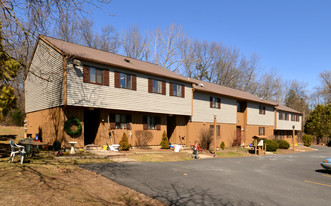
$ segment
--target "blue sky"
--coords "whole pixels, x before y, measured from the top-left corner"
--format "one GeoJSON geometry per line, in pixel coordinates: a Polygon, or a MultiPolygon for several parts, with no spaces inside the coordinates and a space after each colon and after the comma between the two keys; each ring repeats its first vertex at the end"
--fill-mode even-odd
{"type": "Polygon", "coordinates": [[[228,46],[239,48],[245,56],[250,56],[254,51],[260,58],[261,71],[277,71],[284,80],[295,80],[308,83],[308,89],[312,89],[319,85],[319,73],[326,70],[331,70],[331,1],[325,0],[254,0],[175,0],[113,0],[110,4],[103,8],[104,12],[92,11],[91,16],[99,28],[107,24],[112,24],[119,32],[137,24],[142,31],[152,30],[158,27],[166,27],[173,23],[182,25],[188,36],[194,39],[212,42],[221,42],[228,46]],[[114,16],[107,15],[107,13],[114,14],[114,16]]]}

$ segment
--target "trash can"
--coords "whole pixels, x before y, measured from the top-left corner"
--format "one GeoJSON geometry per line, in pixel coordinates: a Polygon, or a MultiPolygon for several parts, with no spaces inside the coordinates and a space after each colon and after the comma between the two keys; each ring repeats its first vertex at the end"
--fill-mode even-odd
{"type": "Polygon", "coordinates": [[[175,150],[173,151],[178,152],[179,152],[181,147],[181,145],[175,145],[175,150]]]}

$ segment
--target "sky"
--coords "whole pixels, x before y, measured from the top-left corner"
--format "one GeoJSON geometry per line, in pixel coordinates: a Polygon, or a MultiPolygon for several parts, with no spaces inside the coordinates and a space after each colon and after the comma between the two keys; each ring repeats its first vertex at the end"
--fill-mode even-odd
{"type": "Polygon", "coordinates": [[[164,28],[173,23],[181,25],[188,36],[199,41],[218,42],[230,47],[237,47],[242,54],[248,57],[255,52],[260,58],[260,72],[275,71],[286,81],[295,80],[306,83],[311,91],[320,84],[319,75],[322,71],[331,70],[331,1],[325,0],[226,0],[112,0],[110,4],[105,6],[100,10],[91,11],[91,16],[94,20],[97,30],[110,23],[119,31],[123,31],[134,25],[138,25],[141,31],[151,31],[158,27],[164,28]]]}

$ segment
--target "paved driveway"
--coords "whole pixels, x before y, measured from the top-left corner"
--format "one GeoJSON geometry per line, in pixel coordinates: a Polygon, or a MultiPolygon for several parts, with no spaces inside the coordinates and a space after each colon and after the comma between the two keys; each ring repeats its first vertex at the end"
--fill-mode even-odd
{"type": "Polygon", "coordinates": [[[80,166],[102,175],[111,180],[157,199],[170,205],[281,205],[288,206],[292,205],[323,206],[331,205],[331,173],[327,173],[321,168],[320,163],[325,157],[331,157],[331,148],[320,147],[318,151],[285,155],[274,155],[251,157],[220,159],[221,158],[179,162],[158,163],[138,162],[84,165],[80,166]]]}

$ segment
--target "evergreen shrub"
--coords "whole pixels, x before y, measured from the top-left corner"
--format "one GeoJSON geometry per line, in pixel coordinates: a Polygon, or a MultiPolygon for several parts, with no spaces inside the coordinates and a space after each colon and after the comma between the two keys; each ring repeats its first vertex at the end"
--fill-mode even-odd
{"type": "Polygon", "coordinates": [[[119,142],[120,148],[119,146],[119,150],[124,151],[122,150],[128,151],[130,149],[130,145],[128,141],[128,138],[126,134],[127,133],[123,133],[123,135],[121,141],[119,142]]]}
{"type": "Polygon", "coordinates": [[[161,149],[169,149],[169,143],[167,135],[165,131],[164,130],[162,137],[161,144],[160,142],[161,149]]]}
{"type": "Polygon", "coordinates": [[[220,147],[223,151],[225,148],[225,144],[223,140],[220,145],[220,147]]]}
{"type": "Polygon", "coordinates": [[[278,143],[279,147],[279,149],[289,149],[290,145],[286,140],[278,139],[274,139],[273,141],[277,143],[278,143]]]}
{"type": "Polygon", "coordinates": [[[313,138],[311,135],[306,134],[302,136],[302,140],[304,144],[304,146],[310,147],[312,142],[313,138]]]}
{"type": "Polygon", "coordinates": [[[269,151],[276,151],[279,147],[278,143],[275,142],[271,140],[267,139],[265,141],[266,146],[266,150],[269,151]]]}

